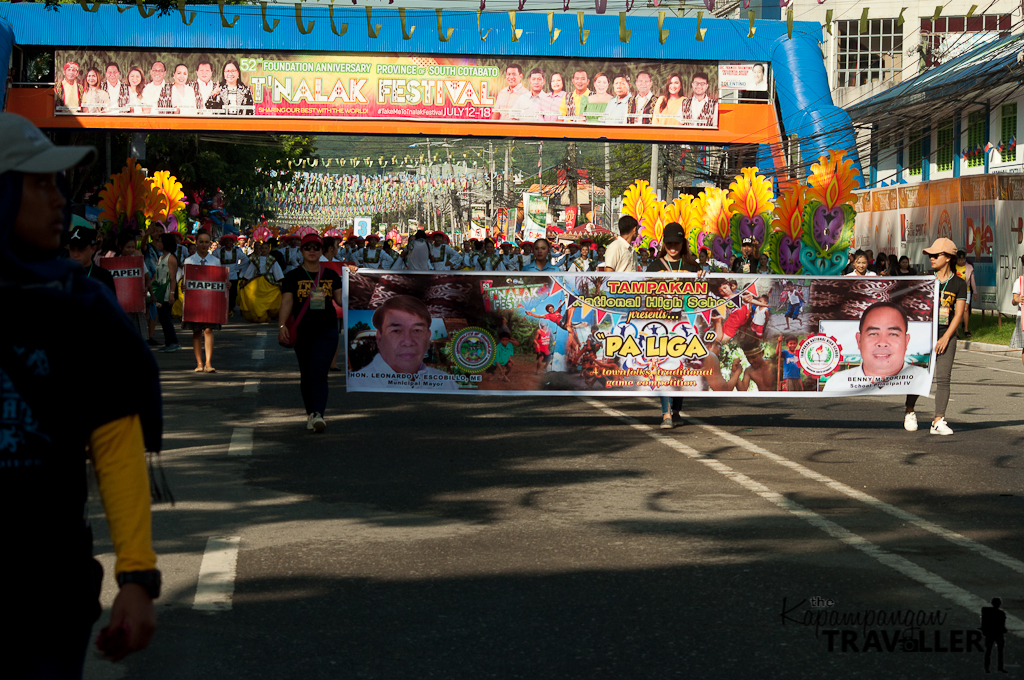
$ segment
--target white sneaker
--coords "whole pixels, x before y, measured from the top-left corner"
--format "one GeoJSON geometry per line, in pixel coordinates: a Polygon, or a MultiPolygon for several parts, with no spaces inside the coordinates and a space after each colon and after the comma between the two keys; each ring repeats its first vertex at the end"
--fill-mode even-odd
{"type": "Polygon", "coordinates": [[[930,428],[930,433],[934,435],[951,435],[955,432],[948,426],[948,422],[943,418],[932,424],[930,428]]]}
{"type": "Polygon", "coordinates": [[[904,426],[905,430],[912,432],[918,430],[918,422],[917,417],[915,412],[910,412],[905,414],[904,426]]]}
{"type": "Polygon", "coordinates": [[[313,412],[310,423],[311,423],[311,428],[317,433],[321,433],[325,430],[326,426],[326,422],[321,414],[313,412]]]}
{"type": "Polygon", "coordinates": [[[307,424],[306,429],[310,431],[314,431],[313,419],[316,414],[312,413],[307,416],[307,424]]]}

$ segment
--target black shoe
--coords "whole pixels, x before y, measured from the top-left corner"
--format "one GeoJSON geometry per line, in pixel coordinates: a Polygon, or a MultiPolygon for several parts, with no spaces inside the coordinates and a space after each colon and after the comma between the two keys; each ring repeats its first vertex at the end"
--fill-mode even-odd
{"type": "Polygon", "coordinates": [[[159,346],[160,344],[159,342],[154,339],[156,338],[148,338],[147,340],[147,344],[152,347],[159,346]]]}

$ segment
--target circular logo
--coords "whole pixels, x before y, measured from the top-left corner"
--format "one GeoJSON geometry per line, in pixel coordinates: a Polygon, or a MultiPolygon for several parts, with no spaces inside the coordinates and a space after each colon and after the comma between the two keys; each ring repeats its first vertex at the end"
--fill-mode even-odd
{"type": "Polygon", "coordinates": [[[807,337],[800,346],[797,354],[800,367],[807,374],[817,377],[829,376],[837,369],[842,358],[842,349],[837,340],[833,337],[822,334],[815,334],[807,337]]]}
{"type": "Polygon", "coordinates": [[[480,327],[467,327],[457,332],[450,341],[449,348],[449,353],[453,362],[463,370],[469,373],[481,372],[491,365],[495,357],[495,342],[490,333],[480,327]]]}

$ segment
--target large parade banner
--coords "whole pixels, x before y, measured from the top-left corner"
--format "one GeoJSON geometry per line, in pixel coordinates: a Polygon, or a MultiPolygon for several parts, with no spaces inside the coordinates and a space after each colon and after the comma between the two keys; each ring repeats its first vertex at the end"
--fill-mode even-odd
{"type": "Polygon", "coordinates": [[[1019,309],[1012,304],[1012,289],[1014,284],[1024,272],[1021,266],[1021,257],[1024,253],[1024,176],[1017,175],[1011,176],[1001,175],[998,180],[998,198],[996,202],[996,224],[1000,226],[995,231],[995,245],[997,257],[997,292],[998,310],[1008,314],[1019,314],[1019,309]]]}
{"type": "Polygon", "coordinates": [[[896,188],[889,188],[872,191],[872,203],[870,240],[873,246],[858,246],[863,248],[870,247],[876,254],[883,251],[887,253],[895,252],[899,245],[899,214],[897,201],[898,193],[896,188]]]}
{"type": "Polygon", "coordinates": [[[116,297],[125,312],[131,313],[145,312],[146,296],[144,277],[145,268],[143,256],[138,256],[124,256],[100,258],[99,264],[110,273],[114,281],[116,297]]]}
{"type": "MultiPolygon", "coordinates": [[[[542,122],[593,125],[639,125],[714,129],[718,128],[719,75],[718,62],[631,62],[596,59],[517,57],[458,57],[427,55],[333,54],[280,54],[59,50],[55,55],[59,73],[66,62],[80,64],[81,83],[103,88],[107,98],[83,97],[83,102],[65,102],[61,84],[55,89],[57,114],[81,115],[100,114],[269,116],[437,120],[495,120],[528,123],[542,122]]],[[[743,78],[746,89],[767,88],[763,64],[755,64],[743,78]]],[[[738,86],[731,75],[728,87],[738,86]]],[[[740,65],[730,67],[739,74],[740,65]]]]}
{"type": "Polygon", "coordinates": [[[934,242],[929,240],[929,200],[928,183],[918,185],[904,186],[898,187],[898,197],[900,217],[900,242],[901,246],[900,255],[909,252],[920,253],[934,242]]]}
{"type": "Polygon", "coordinates": [[[997,178],[993,175],[980,175],[961,178],[961,194],[962,212],[961,233],[953,236],[954,241],[970,257],[973,264],[977,297],[971,300],[971,306],[976,309],[996,309],[997,296],[996,283],[996,264],[994,260],[994,232],[996,208],[997,178]]]}
{"type": "Polygon", "coordinates": [[[699,279],[692,275],[666,274],[394,273],[370,270],[346,271],[344,280],[347,386],[350,391],[391,392],[461,392],[571,395],[834,396],[885,394],[928,394],[932,379],[937,289],[935,277],[793,277],[721,274],[699,279]]]}

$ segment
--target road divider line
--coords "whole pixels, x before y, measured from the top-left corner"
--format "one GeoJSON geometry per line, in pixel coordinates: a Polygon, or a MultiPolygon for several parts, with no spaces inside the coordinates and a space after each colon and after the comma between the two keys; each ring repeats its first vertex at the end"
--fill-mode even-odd
{"type": "Polygon", "coordinates": [[[193,609],[204,611],[226,611],[231,609],[234,590],[240,537],[209,537],[200,568],[193,609]]]}
{"type": "Polygon", "coordinates": [[[243,388],[243,394],[253,394],[258,393],[259,389],[260,381],[259,379],[251,379],[245,381],[243,388]]]}
{"type": "Polygon", "coordinates": [[[991,560],[1020,574],[1024,574],[1024,562],[991,548],[949,529],[911,513],[810,469],[803,465],[767,450],[741,437],[704,422],[697,418],[681,413],[681,417],[736,446],[744,449],[820,483],[838,492],[938,536],[958,546],[991,560]]]}
{"type": "MultiPolygon", "coordinates": [[[[629,425],[652,439],[677,451],[719,473],[753,493],[810,524],[835,539],[863,553],[878,562],[921,584],[942,597],[975,613],[979,612],[982,606],[990,606],[987,601],[904,558],[888,551],[832,521],[825,518],[717,460],[706,456],[677,440],[662,434],[651,427],[623,413],[608,407],[594,399],[582,399],[589,405],[629,425]]],[[[1007,627],[1014,635],[1024,638],[1024,621],[1007,614],[1007,627]]]]}
{"type": "Polygon", "coordinates": [[[228,455],[239,456],[247,456],[252,454],[253,446],[253,438],[254,428],[244,427],[237,427],[233,429],[229,446],[228,455]]]}
{"type": "Polygon", "coordinates": [[[265,349],[253,349],[252,352],[252,360],[257,361],[261,361],[265,359],[265,349]]]}

